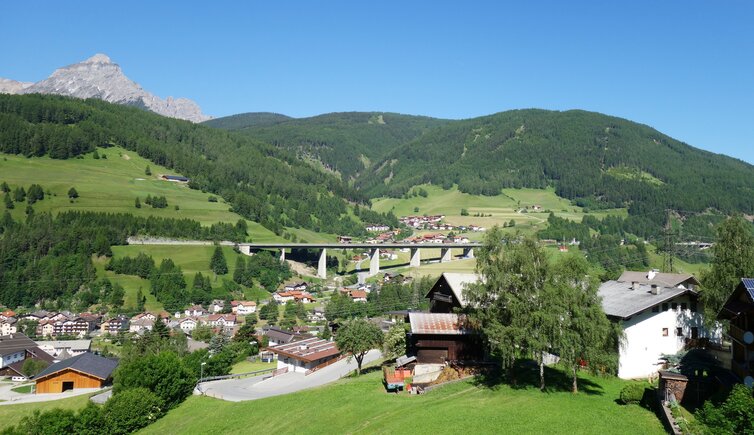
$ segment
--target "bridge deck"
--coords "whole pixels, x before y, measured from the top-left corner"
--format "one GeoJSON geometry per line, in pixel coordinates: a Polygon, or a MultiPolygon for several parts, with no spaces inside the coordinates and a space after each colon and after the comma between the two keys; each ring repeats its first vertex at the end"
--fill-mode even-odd
{"type": "Polygon", "coordinates": [[[361,243],[242,243],[238,246],[247,246],[251,249],[342,249],[364,248],[368,249],[385,248],[395,249],[412,248],[432,249],[451,248],[455,249],[472,248],[482,247],[482,243],[424,243],[420,244],[404,243],[383,243],[379,244],[361,243]]]}

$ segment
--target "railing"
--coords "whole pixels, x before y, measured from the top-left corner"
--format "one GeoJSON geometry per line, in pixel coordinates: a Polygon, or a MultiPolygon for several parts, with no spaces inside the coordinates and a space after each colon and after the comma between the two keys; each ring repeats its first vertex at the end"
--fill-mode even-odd
{"type": "Polygon", "coordinates": [[[305,372],[305,376],[307,376],[319,370],[335,363],[343,359],[345,356],[341,355],[340,357],[330,360],[313,368],[313,369],[308,370],[305,372]]]}
{"type": "Polygon", "coordinates": [[[276,376],[275,372],[279,370],[283,370],[287,371],[287,368],[278,370],[269,368],[271,369],[266,369],[257,371],[226,375],[216,376],[202,378],[197,382],[208,382],[213,381],[222,380],[252,376],[257,376],[268,372],[272,372],[274,377],[276,376]]]}

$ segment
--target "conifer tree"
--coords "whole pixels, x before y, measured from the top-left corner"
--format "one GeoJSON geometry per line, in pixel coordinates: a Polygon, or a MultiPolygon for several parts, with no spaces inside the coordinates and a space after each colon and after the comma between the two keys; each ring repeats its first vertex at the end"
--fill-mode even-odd
{"type": "Polygon", "coordinates": [[[220,246],[218,244],[215,249],[211,259],[210,266],[211,270],[217,275],[223,275],[228,272],[228,268],[226,260],[224,255],[220,246]]]}

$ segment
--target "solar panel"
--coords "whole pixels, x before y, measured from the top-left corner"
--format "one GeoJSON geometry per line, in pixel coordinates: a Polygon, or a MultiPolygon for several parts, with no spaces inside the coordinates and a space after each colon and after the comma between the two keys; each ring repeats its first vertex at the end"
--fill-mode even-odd
{"type": "Polygon", "coordinates": [[[754,279],[750,278],[742,278],[742,282],[749,294],[752,299],[754,300],[754,279]]]}

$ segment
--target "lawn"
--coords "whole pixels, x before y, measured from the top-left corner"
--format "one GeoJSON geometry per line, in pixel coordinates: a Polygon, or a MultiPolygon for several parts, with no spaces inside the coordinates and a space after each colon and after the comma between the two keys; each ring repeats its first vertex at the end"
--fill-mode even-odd
{"type": "Polygon", "coordinates": [[[244,360],[234,365],[231,371],[231,374],[245,373],[263,370],[276,368],[276,362],[268,363],[257,361],[252,362],[247,360],[244,360]]]}
{"type": "Polygon", "coordinates": [[[534,388],[514,388],[504,385],[489,387],[466,381],[446,386],[420,396],[387,394],[383,388],[379,370],[357,378],[345,379],[321,388],[256,401],[233,403],[206,397],[193,396],[154,424],[146,428],[142,433],[248,433],[250,427],[256,432],[324,434],[339,433],[591,433],[599,434],[610,433],[662,434],[665,430],[653,413],[636,405],[620,406],[615,401],[624,382],[614,378],[582,377],[582,387],[590,391],[577,394],[559,390],[543,393],[534,388]],[[280,411],[294,409],[296,414],[280,411]]]}
{"type": "Polygon", "coordinates": [[[0,405],[0,430],[19,423],[23,417],[30,415],[36,410],[44,411],[56,408],[70,409],[77,410],[85,407],[91,395],[86,394],[69,398],[44,402],[10,405],[0,405]]]}
{"type": "MultiPolygon", "coordinates": [[[[27,189],[32,182],[41,185],[45,191],[53,194],[32,206],[37,212],[49,211],[82,210],[102,212],[123,212],[141,216],[154,216],[195,219],[204,225],[220,222],[236,223],[242,216],[229,211],[230,206],[218,197],[218,202],[209,202],[208,198],[212,195],[188,188],[185,184],[163,181],[158,178],[163,174],[181,175],[140,157],[135,153],[118,147],[97,150],[100,156],[107,155],[107,159],[94,159],[90,153],[81,159],[56,160],[48,157],[27,157],[5,154],[0,154],[0,182],[5,181],[13,188],[20,185],[27,189]],[[166,196],[169,207],[162,209],[154,209],[143,203],[148,194],[154,196],[166,196]],[[68,201],[67,191],[74,186],[80,197],[73,202],[68,201]],[[134,204],[137,195],[142,203],[142,207],[137,209],[134,204]],[[152,176],[144,175],[147,164],[151,167],[152,176]]],[[[255,222],[247,222],[251,239],[258,242],[279,241],[280,237],[255,222]]],[[[17,204],[11,215],[17,220],[24,219],[26,203],[17,204]]]]}
{"type": "Polygon", "coordinates": [[[32,391],[34,384],[27,384],[18,387],[12,388],[12,391],[22,394],[30,394],[32,391]]]}

